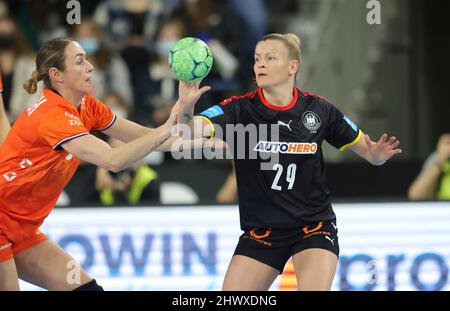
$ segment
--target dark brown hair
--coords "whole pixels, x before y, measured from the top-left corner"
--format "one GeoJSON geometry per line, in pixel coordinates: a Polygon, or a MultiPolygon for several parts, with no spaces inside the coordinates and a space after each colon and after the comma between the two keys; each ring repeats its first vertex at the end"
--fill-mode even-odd
{"type": "Polygon", "coordinates": [[[49,69],[54,67],[61,71],[65,71],[65,49],[68,44],[74,40],[67,38],[56,38],[46,42],[40,49],[37,55],[36,60],[36,68],[33,72],[31,78],[26,81],[23,85],[24,89],[30,94],[34,94],[37,89],[37,83],[42,80],[47,88],[52,88],[52,86],[49,75],[49,69]]]}

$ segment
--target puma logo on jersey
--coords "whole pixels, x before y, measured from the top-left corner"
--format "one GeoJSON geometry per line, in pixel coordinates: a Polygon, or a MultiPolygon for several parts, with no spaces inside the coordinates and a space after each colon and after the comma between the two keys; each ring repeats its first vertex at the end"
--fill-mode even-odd
{"type": "Polygon", "coordinates": [[[279,126],[283,126],[287,127],[292,133],[292,130],[290,126],[290,125],[292,121],[291,119],[287,124],[284,122],[279,120],[278,123],[279,126]]]}
{"type": "Polygon", "coordinates": [[[328,236],[325,236],[325,238],[329,240],[332,244],[334,247],[334,239],[332,239],[328,236]]]}

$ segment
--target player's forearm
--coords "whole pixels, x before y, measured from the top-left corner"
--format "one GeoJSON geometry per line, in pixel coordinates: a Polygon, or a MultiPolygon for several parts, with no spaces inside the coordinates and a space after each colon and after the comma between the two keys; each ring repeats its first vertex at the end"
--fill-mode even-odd
{"type": "Polygon", "coordinates": [[[194,104],[182,104],[180,100],[178,100],[173,108],[178,110],[178,116],[177,121],[179,124],[183,124],[191,126],[192,124],[194,108],[194,104]]]}
{"type": "Polygon", "coordinates": [[[211,136],[211,125],[207,121],[202,118],[195,117],[187,124],[178,124],[178,134],[171,137],[158,148],[159,151],[180,151],[193,149],[198,148],[203,148],[204,142],[208,141],[211,136]]]}
{"type": "Polygon", "coordinates": [[[379,166],[385,163],[385,161],[381,161],[372,155],[369,151],[369,149],[366,143],[362,137],[358,142],[358,143],[349,148],[373,165],[378,166],[379,166]]]}
{"type": "Polygon", "coordinates": [[[383,161],[379,159],[373,155],[369,152],[368,147],[366,151],[365,150],[365,154],[364,158],[371,164],[375,166],[379,166],[383,165],[386,161],[383,161]]]}
{"type": "Polygon", "coordinates": [[[154,129],[149,133],[130,142],[111,149],[108,161],[108,169],[112,171],[117,172],[132,165],[135,162],[141,159],[151,152],[156,150],[171,137],[171,128],[166,125],[161,126],[161,127],[154,129]]]}
{"type": "Polygon", "coordinates": [[[439,178],[441,174],[441,169],[436,165],[432,165],[422,174],[416,179],[410,187],[408,191],[408,198],[411,200],[421,200],[434,199],[437,189],[439,181],[439,178]]]}

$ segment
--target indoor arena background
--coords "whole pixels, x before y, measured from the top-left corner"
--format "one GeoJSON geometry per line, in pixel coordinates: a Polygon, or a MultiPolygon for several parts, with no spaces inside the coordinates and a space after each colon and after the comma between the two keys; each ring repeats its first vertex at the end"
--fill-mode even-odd
{"type": "MultiPolygon", "coordinates": [[[[82,44],[96,66],[96,95],[116,112],[146,126],[156,127],[165,121],[177,95],[177,81],[167,72],[166,47],[177,37],[194,36],[205,40],[212,48],[215,66],[204,82],[214,89],[202,98],[195,109],[200,111],[228,97],[256,89],[252,73],[253,48],[260,37],[272,32],[297,34],[302,39],[303,62],[297,85],[300,89],[326,97],[374,139],[385,132],[399,138],[403,153],[382,167],[375,167],[363,161],[350,151],[340,152],[324,145],[328,182],[338,220],[341,255],[332,290],[449,290],[448,269],[450,265],[450,203],[443,198],[419,198],[412,193],[410,186],[421,171],[428,156],[434,151],[441,135],[450,132],[450,106],[447,94],[450,84],[450,23],[448,1],[402,0],[233,0],[225,1],[203,0],[71,0],[2,0],[0,4],[0,69],[4,82],[3,98],[11,123],[25,107],[35,101],[21,86],[35,68],[34,57],[42,42],[58,36],[72,36],[82,44]]],[[[232,163],[228,160],[176,160],[168,153],[157,152],[148,157],[139,166],[105,178],[94,166],[83,164],[63,193],[56,208],[41,229],[71,254],[108,290],[220,290],[225,271],[240,234],[237,202],[232,180],[232,163]],[[109,182],[114,189],[103,186],[109,182]]],[[[295,290],[295,276],[290,261],[273,286],[273,290],[295,290]]],[[[22,289],[36,289],[29,284],[21,283],[22,289]]]]}

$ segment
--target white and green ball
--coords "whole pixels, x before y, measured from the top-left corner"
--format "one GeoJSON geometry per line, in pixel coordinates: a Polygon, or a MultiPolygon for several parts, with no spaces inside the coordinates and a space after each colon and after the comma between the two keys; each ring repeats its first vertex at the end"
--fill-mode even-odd
{"type": "Polygon", "coordinates": [[[176,43],[169,53],[168,58],[168,62],[171,69],[179,80],[185,81],[190,83],[199,81],[206,77],[210,71],[213,63],[213,59],[211,51],[207,44],[198,38],[186,37],[176,42],[176,43]]]}

